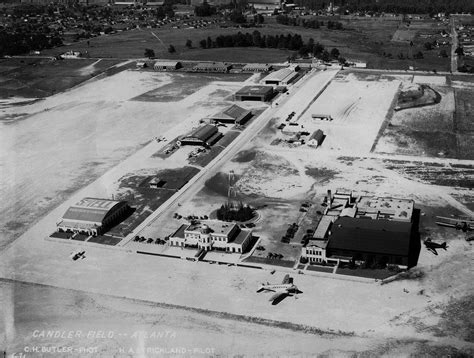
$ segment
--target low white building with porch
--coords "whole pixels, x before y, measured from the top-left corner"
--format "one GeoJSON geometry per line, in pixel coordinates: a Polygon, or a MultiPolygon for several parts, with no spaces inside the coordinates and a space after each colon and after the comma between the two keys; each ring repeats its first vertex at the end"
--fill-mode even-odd
{"type": "Polygon", "coordinates": [[[242,229],[235,223],[216,220],[206,220],[199,222],[194,222],[188,225],[184,223],[169,239],[170,246],[187,247],[193,247],[207,251],[215,250],[219,250],[232,253],[243,253],[247,248],[251,242],[252,234],[252,230],[242,229]]]}

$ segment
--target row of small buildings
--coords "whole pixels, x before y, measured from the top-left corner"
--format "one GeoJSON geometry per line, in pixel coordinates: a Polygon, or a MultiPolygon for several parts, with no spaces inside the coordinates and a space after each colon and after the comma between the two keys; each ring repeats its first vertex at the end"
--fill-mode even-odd
{"type": "Polygon", "coordinates": [[[418,219],[414,214],[414,200],[384,197],[371,197],[365,196],[355,199],[350,192],[337,191],[333,196],[329,191],[326,200],[327,205],[324,214],[320,220],[311,240],[302,249],[301,257],[315,264],[327,264],[352,263],[359,265],[365,262],[396,265],[402,268],[409,268],[416,265],[420,249],[420,243],[418,231],[418,219]]]}
{"type": "MultiPolygon", "coordinates": [[[[290,84],[298,78],[298,73],[299,67],[295,66],[279,69],[273,72],[273,66],[268,64],[253,63],[255,64],[246,64],[240,71],[248,73],[266,73],[271,72],[261,82],[266,85],[272,85],[281,86],[290,84]]],[[[175,71],[183,68],[182,62],[178,61],[159,60],[157,61],[137,61],[136,66],[139,68],[152,68],[157,71],[175,71]]],[[[195,65],[188,70],[192,72],[211,73],[229,73],[233,66],[232,64],[221,62],[202,62],[195,65]]]]}

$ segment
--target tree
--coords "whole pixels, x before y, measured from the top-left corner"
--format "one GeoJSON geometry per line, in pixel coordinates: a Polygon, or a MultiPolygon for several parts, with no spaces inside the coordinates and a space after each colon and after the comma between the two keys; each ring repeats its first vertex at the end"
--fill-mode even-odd
{"type": "Polygon", "coordinates": [[[188,39],[186,42],[185,46],[190,49],[191,47],[192,49],[192,41],[188,39]]]}
{"type": "Polygon", "coordinates": [[[424,57],[423,53],[420,51],[416,53],[413,56],[414,59],[423,59],[424,57]]]}
{"type": "Polygon", "coordinates": [[[146,48],[144,54],[145,57],[151,58],[155,57],[155,54],[153,49],[146,48]]]}
{"type": "Polygon", "coordinates": [[[205,49],[206,47],[207,49],[207,41],[204,39],[199,42],[201,48],[205,49]]]}
{"type": "Polygon", "coordinates": [[[455,51],[455,55],[456,54],[459,56],[464,56],[464,52],[462,47],[460,46],[459,45],[455,51]]]}
{"type": "Polygon", "coordinates": [[[424,48],[427,50],[432,50],[433,48],[433,47],[432,43],[428,42],[427,41],[424,45],[424,48]]]}
{"type": "Polygon", "coordinates": [[[174,46],[170,44],[168,48],[168,52],[171,53],[175,53],[176,51],[175,47],[174,46]]]}
{"type": "Polygon", "coordinates": [[[245,23],[246,21],[246,19],[242,12],[237,10],[233,10],[229,17],[229,18],[232,22],[239,23],[245,23]]]}
{"type": "Polygon", "coordinates": [[[330,60],[330,55],[328,51],[326,50],[325,50],[322,52],[321,59],[326,62],[330,60]]]}
{"type": "Polygon", "coordinates": [[[439,53],[439,57],[447,58],[448,56],[448,54],[446,50],[444,49],[442,49],[439,53]]]}
{"type": "Polygon", "coordinates": [[[337,48],[333,48],[331,51],[331,53],[330,53],[332,58],[337,59],[338,59],[338,58],[340,54],[339,50],[337,48]]]}

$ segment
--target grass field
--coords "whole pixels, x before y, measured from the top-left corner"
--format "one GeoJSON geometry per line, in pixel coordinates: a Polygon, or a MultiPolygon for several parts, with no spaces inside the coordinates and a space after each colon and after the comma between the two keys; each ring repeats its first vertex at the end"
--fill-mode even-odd
{"type": "Polygon", "coordinates": [[[98,61],[93,59],[53,61],[49,59],[31,58],[27,59],[21,59],[13,58],[0,60],[0,98],[6,98],[14,96],[42,98],[63,91],[72,87],[103,72],[109,68],[121,62],[117,60],[102,60],[98,61]]]}
{"type": "Polygon", "coordinates": [[[440,103],[419,108],[410,108],[395,112],[377,145],[376,151],[386,153],[392,153],[414,155],[425,155],[433,157],[450,157],[460,159],[474,159],[474,150],[472,143],[474,136],[474,126],[470,119],[471,107],[474,102],[474,97],[470,89],[444,86],[438,86],[432,85],[433,89],[441,95],[440,103]]]}
{"type": "Polygon", "coordinates": [[[435,38],[435,32],[442,30],[437,22],[429,20],[411,20],[409,37],[415,44],[411,47],[403,35],[403,41],[392,41],[395,33],[406,30],[404,25],[399,31],[399,21],[392,18],[347,18],[338,20],[343,23],[344,30],[329,30],[324,26],[319,29],[315,29],[277,24],[275,18],[269,17],[262,27],[239,28],[235,27],[221,28],[216,25],[201,29],[174,29],[170,28],[152,29],[137,29],[90,39],[89,47],[86,41],[47,51],[46,54],[56,55],[69,49],[83,52],[87,51],[90,57],[128,58],[143,57],[145,48],[153,49],[157,58],[169,58],[193,60],[208,60],[242,62],[284,62],[291,52],[287,50],[252,48],[226,48],[204,49],[199,48],[199,41],[210,37],[214,39],[218,34],[223,35],[258,31],[263,35],[300,34],[306,42],[311,37],[329,49],[337,47],[345,58],[367,61],[369,68],[406,69],[410,66],[430,70],[449,70],[449,58],[438,58],[438,50],[424,51],[423,44],[435,38]],[[413,54],[421,50],[426,58],[414,61],[413,54]],[[170,44],[176,48],[176,53],[171,54],[167,51],[170,44]],[[184,45],[189,38],[194,46],[190,49],[184,45]],[[433,38],[428,39],[419,37],[422,34],[433,34],[433,38]],[[385,57],[383,52],[392,54],[392,58],[385,57]],[[400,53],[404,54],[404,60],[397,57],[400,53]],[[406,59],[407,54],[411,59],[406,59]]]}
{"type": "Polygon", "coordinates": [[[142,94],[132,99],[136,101],[159,102],[176,102],[181,100],[194,93],[214,81],[238,82],[242,82],[249,78],[249,74],[227,74],[187,73],[173,73],[173,82],[142,94]]]}

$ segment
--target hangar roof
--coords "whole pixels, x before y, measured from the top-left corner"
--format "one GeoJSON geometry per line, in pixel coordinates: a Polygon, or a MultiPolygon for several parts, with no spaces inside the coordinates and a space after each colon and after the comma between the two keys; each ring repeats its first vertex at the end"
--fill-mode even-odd
{"type": "Polygon", "coordinates": [[[264,86],[254,85],[252,86],[245,86],[239,90],[238,90],[236,94],[239,95],[247,96],[258,95],[265,95],[273,93],[273,87],[271,86],[264,86]]]}
{"type": "Polygon", "coordinates": [[[271,73],[262,80],[265,81],[276,81],[281,82],[287,80],[289,80],[296,76],[297,74],[294,69],[290,68],[283,68],[281,69],[271,73]]]}
{"type": "Polygon", "coordinates": [[[62,218],[63,220],[72,221],[79,221],[101,223],[108,214],[113,211],[116,207],[121,206],[126,204],[126,201],[117,201],[111,200],[86,197],[82,199],[78,202],[70,207],[65,213],[62,218]]]}
{"type": "Polygon", "coordinates": [[[365,252],[377,254],[408,256],[409,254],[411,231],[412,224],[409,222],[369,219],[358,219],[347,217],[341,217],[334,222],[332,230],[332,234],[329,238],[328,249],[337,249],[360,252],[365,252]]]}
{"type": "Polygon", "coordinates": [[[222,111],[211,116],[210,119],[221,120],[233,120],[237,122],[238,122],[249,115],[252,112],[243,108],[234,104],[234,105],[231,106],[222,111]]]}
{"type": "Polygon", "coordinates": [[[181,64],[177,61],[157,61],[154,63],[154,67],[161,67],[159,66],[168,67],[175,67],[181,64]]]}
{"type": "Polygon", "coordinates": [[[189,137],[195,138],[204,142],[210,138],[215,134],[218,132],[218,128],[214,125],[206,124],[206,125],[199,127],[186,136],[185,138],[191,138],[189,137]]]}

